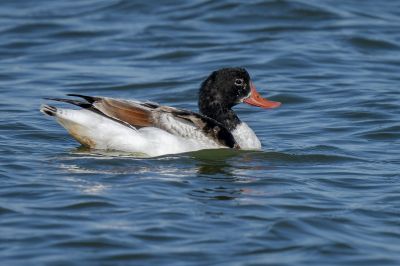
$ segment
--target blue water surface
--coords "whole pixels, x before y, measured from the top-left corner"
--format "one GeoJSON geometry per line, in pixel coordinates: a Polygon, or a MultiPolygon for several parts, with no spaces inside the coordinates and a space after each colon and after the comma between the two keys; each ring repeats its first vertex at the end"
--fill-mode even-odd
{"type": "Polygon", "coordinates": [[[400,1],[277,0],[221,1],[172,1],[84,0],[80,1],[20,0],[3,0],[0,7],[0,258],[3,265],[400,265],[400,1]],[[231,66],[246,67],[260,93],[284,104],[280,108],[268,111],[242,105],[235,108],[240,118],[251,126],[263,142],[263,150],[250,152],[230,150],[196,152],[148,159],[113,151],[89,150],[79,146],[58,124],[38,112],[43,97],[61,97],[68,93],[75,93],[147,100],[197,111],[197,91],[202,80],[213,70],[231,66]]]}

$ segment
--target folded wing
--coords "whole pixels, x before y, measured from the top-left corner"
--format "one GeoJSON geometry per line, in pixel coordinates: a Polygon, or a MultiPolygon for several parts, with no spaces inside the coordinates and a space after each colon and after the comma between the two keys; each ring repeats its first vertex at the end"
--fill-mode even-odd
{"type": "Polygon", "coordinates": [[[133,127],[137,129],[145,127],[157,127],[170,133],[184,138],[205,139],[213,141],[219,145],[232,148],[240,148],[233,136],[222,124],[215,120],[194,112],[176,108],[158,105],[156,103],[117,99],[104,97],[97,97],[75,94],[69,94],[69,96],[76,96],[84,99],[86,101],[81,101],[68,99],[50,98],[47,99],[70,103],[100,114],[129,127],[133,127]]]}

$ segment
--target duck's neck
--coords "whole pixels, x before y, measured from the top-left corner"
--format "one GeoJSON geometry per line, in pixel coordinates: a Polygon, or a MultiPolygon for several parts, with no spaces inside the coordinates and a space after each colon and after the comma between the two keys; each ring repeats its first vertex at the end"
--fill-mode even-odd
{"type": "Polygon", "coordinates": [[[199,104],[199,108],[201,113],[206,116],[211,118],[219,122],[225,126],[229,131],[233,131],[241,122],[237,115],[236,114],[232,109],[228,107],[224,107],[222,104],[215,102],[211,103],[207,103],[199,104]]]}

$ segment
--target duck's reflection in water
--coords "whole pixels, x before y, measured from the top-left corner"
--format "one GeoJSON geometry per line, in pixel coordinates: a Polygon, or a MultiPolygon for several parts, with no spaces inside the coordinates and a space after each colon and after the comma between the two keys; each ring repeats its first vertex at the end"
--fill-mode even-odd
{"type": "Polygon", "coordinates": [[[196,163],[197,173],[196,188],[191,191],[190,197],[195,199],[204,201],[213,200],[218,200],[222,201],[239,199],[241,196],[253,194],[253,189],[246,187],[246,184],[254,182],[259,179],[249,174],[253,171],[258,169],[258,167],[252,163],[252,155],[255,152],[250,152],[225,149],[227,150],[208,150],[200,151],[191,154],[196,163]]]}
{"type": "Polygon", "coordinates": [[[79,174],[75,178],[89,179],[90,183],[84,182],[86,188],[106,182],[108,187],[116,187],[120,185],[116,181],[133,184],[138,180],[148,179],[172,182],[176,185],[183,182],[190,192],[186,192],[190,198],[202,201],[213,201],[250,200],[243,197],[262,193],[255,188],[254,183],[260,180],[259,174],[269,168],[261,162],[257,152],[242,151],[229,149],[209,150],[204,150],[185,154],[171,155],[154,158],[137,157],[131,154],[101,151],[80,148],[73,151],[64,157],[58,158],[60,168],[74,174],[79,174]],[[86,175],[93,174],[97,176],[94,180],[86,175]],[[114,182],[110,182],[109,175],[114,182]]]}

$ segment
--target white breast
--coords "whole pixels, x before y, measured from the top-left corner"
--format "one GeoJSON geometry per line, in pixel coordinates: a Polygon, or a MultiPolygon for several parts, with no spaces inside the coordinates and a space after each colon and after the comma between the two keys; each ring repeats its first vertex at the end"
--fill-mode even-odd
{"type": "Polygon", "coordinates": [[[236,141],[239,145],[241,149],[256,150],[262,149],[261,148],[261,143],[257,136],[256,136],[254,132],[246,123],[242,122],[231,132],[234,137],[236,141]]]}

